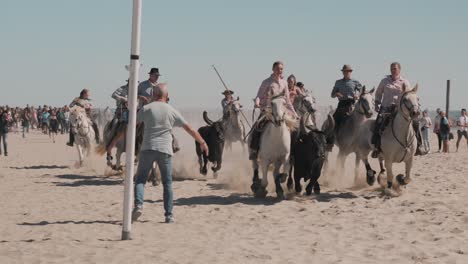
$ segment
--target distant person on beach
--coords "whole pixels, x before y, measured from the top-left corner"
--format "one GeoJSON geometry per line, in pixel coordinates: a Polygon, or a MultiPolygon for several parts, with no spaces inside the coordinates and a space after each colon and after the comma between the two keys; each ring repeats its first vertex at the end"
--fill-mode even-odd
{"type": "Polygon", "coordinates": [[[432,126],[432,122],[430,118],[428,116],[428,110],[424,110],[422,114],[422,116],[420,120],[420,125],[422,137],[422,143],[426,153],[430,153],[430,148],[429,131],[432,126]]]}
{"type": "Polygon", "coordinates": [[[53,142],[54,144],[55,142],[55,137],[57,136],[59,127],[59,121],[56,112],[56,110],[52,110],[49,119],[49,137],[52,138],[53,142]]]}
{"type": "Polygon", "coordinates": [[[28,106],[23,110],[21,119],[22,121],[22,137],[25,138],[25,133],[29,133],[29,129],[31,124],[31,111],[29,107],[28,106]]]}
{"type": "Polygon", "coordinates": [[[450,123],[446,115],[445,111],[441,111],[440,113],[441,117],[440,122],[440,131],[441,137],[443,144],[443,148],[442,152],[444,153],[448,153],[449,151],[450,123]]]}
{"type": "Polygon", "coordinates": [[[8,107],[3,107],[5,108],[0,108],[0,155],[2,154],[1,147],[1,143],[3,143],[3,152],[5,156],[8,156],[8,144],[7,144],[9,128],[10,123],[12,120],[8,107]]]}
{"type": "Polygon", "coordinates": [[[468,147],[468,114],[465,108],[464,107],[461,111],[461,115],[457,123],[458,128],[457,133],[456,151],[458,151],[459,147],[459,144],[463,136],[464,137],[465,137],[467,144],[467,149],[468,147]]]}
{"type": "Polygon", "coordinates": [[[436,110],[436,115],[434,119],[433,126],[434,124],[433,132],[437,135],[438,143],[438,151],[436,152],[440,153],[442,148],[442,140],[440,132],[441,111],[441,110],[442,109],[438,108],[436,110]]]}
{"type": "Polygon", "coordinates": [[[152,168],[155,161],[159,168],[163,185],[163,198],[165,214],[165,222],[170,223],[174,222],[173,214],[172,169],[172,158],[173,154],[172,143],[172,129],[175,127],[183,127],[187,133],[193,137],[197,142],[201,144],[202,151],[208,155],[208,146],[199,133],[188,124],[178,111],[168,104],[168,92],[166,84],[161,83],[155,86],[152,93],[153,97],[153,101],[142,108],[137,115],[137,120],[144,123],[144,132],[142,148],[140,152],[135,184],[134,199],[135,205],[132,214],[132,221],[136,221],[141,216],[143,207],[144,197],[144,188],[149,172],[152,168]]]}

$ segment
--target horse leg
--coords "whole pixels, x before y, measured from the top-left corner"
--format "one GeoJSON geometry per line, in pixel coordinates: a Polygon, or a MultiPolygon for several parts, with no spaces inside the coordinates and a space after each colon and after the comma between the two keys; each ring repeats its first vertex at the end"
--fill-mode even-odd
{"type": "Polygon", "coordinates": [[[277,198],[280,199],[284,199],[284,192],[281,185],[282,181],[281,181],[282,179],[281,178],[284,173],[283,174],[279,173],[281,166],[283,163],[283,161],[279,160],[274,163],[274,169],[273,174],[275,183],[277,198]]]}
{"type": "Polygon", "coordinates": [[[398,174],[396,177],[397,182],[401,185],[406,185],[410,183],[411,181],[410,175],[412,166],[412,159],[405,161],[405,176],[401,175],[403,174],[398,174]]]}
{"type": "Polygon", "coordinates": [[[252,182],[251,189],[254,194],[257,192],[260,186],[259,171],[259,169],[258,160],[254,159],[256,160],[252,160],[252,165],[254,173],[252,180],[252,182]]]}
{"type": "Polygon", "coordinates": [[[363,161],[366,168],[366,178],[368,185],[372,186],[373,185],[375,181],[375,177],[376,171],[373,170],[370,165],[366,156],[364,159],[363,157],[363,161]]]}
{"type": "Polygon", "coordinates": [[[79,166],[81,167],[83,164],[83,155],[82,150],[80,144],[76,144],[78,152],[79,158],[79,166]]]}
{"type": "Polygon", "coordinates": [[[359,154],[357,153],[356,152],[355,161],[354,178],[354,183],[356,184],[358,182],[359,174],[359,167],[361,159],[359,154]]]}
{"type": "Polygon", "coordinates": [[[386,193],[392,196],[395,194],[394,191],[393,177],[394,177],[392,167],[392,163],[386,160],[385,162],[385,166],[387,171],[387,187],[385,190],[386,193]]]}
{"type": "Polygon", "coordinates": [[[268,184],[268,165],[270,165],[266,162],[262,162],[261,166],[262,176],[261,182],[259,188],[258,186],[258,190],[253,195],[257,198],[265,198],[267,194],[267,192],[266,188],[268,184]]]}
{"type": "Polygon", "coordinates": [[[385,187],[385,182],[383,182],[383,178],[384,178],[386,172],[384,164],[383,158],[379,157],[379,162],[380,170],[379,174],[377,178],[378,183],[383,187],[385,187]]]}
{"type": "Polygon", "coordinates": [[[293,187],[293,177],[292,172],[293,174],[294,161],[294,157],[291,156],[290,161],[290,166],[288,178],[287,183],[287,187],[289,191],[291,191],[293,187]]]}
{"type": "Polygon", "coordinates": [[[344,172],[344,168],[346,157],[346,155],[340,150],[339,149],[338,157],[337,157],[340,173],[343,173],[344,172]]]}

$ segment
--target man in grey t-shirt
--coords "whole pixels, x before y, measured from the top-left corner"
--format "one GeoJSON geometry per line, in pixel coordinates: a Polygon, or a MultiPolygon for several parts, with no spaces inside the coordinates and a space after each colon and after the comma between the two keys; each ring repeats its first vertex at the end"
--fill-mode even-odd
{"type": "Polygon", "coordinates": [[[208,155],[208,146],[199,133],[190,126],[188,124],[177,110],[167,103],[168,97],[167,85],[163,83],[156,85],[153,89],[153,97],[154,101],[144,106],[137,115],[137,120],[144,123],[144,131],[143,142],[139,157],[139,162],[136,175],[135,192],[135,206],[132,215],[132,221],[136,220],[141,216],[142,212],[144,197],[144,188],[148,175],[153,163],[156,162],[160,170],[163,187],[163,195],[165,214],[165,223],[171,223],[174,221],[172,212],[173,204],[172,181],[172,157],[173,153],[172,144],[172,129],[175,127],[183,127],[185,131],[193,137],[197,142],[201,144],[202,151],[208,155]]]}

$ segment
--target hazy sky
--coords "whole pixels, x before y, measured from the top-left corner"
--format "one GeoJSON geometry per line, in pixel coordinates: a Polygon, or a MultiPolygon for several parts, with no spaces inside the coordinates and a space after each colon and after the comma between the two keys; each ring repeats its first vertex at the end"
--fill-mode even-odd
{"type": "MultiPolygon", "coordinates": [[[[219,0],[179,1],[143,0],[141,60],[143,66],[140,77],[144,80],[150,67],[159,67],[162,74],[161,81],[169,83],[171,102],[178,107],[219,107],[223,87],[211,67],[215,63],[229,87],[239,95],[246,106],[250,105],[262,80],[270,75],[272,61],[284,60],[286,74],[293,73],[312,90],[320,105],[337,104],[329,95],[335,80],[341,77],[340,69],[343,64],[352,64],[355,70],[352,76],[369,87],[376,86],[383,77],[389,73],[389,64],[393,61],[402,62],[402,74],[413,84],[420,83],[420,96],[423,107],[433,108],[445,105],[445,87],[447,78],[452,80],[452,109],[468,106],[468,76],[465,72],[468,68],[468,1],[401,0],[387,1],[370,0],[340,1],[301,1],[251,0],[223,1],[219,0]]],[[[82,88],[89,88],[97,106],[115,106],[110,94],[128,78],[124,65],[129,64],[132,0],[2,0],[0,4],[1,105],[49,104],[62,105],[72,100],[82,88]]]]}

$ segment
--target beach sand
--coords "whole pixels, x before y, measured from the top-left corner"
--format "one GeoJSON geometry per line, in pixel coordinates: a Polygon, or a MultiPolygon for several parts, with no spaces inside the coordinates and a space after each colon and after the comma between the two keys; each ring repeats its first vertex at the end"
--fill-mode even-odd
{"type": "MultiPolygon", "coordinates": [[[[321,181],[329,184],[322,187],[322,195],[305,196],[289,194],[287,200],[278,201],[271,185],[267,199],[254,199],[250,191],[251,171],[247,157],[238,150],[234,153],[226,153],[224,165],[218,178],[199,176],[193,142],[179,132],[183,149],[174,159],[176,178],[173,185],[175,204],[174,211],[176,223],[165,225],[162,204],[162,186],[146,186],[143,216],[132,227],[132,241],[121,241],[123,192],[122,176],[109,174],[105,167],[105,157],[90,156],[83,168],[75,168],[77,157],[76,149],[65,146],[67,135],[59,135],[55,145],[48,137],[33,131],[24,139],[10,132],[8,157],[0,156],[0,209],[0,263],[262,263],[468,263],[468,152],[464,143],[459,153],[441,154],[437,153],[415,158],[412,181],[399,197],[390,198],[383,195],[379,186],[368,187],[364,184],[354,185],[351,166],[343,175],[325,175],[321,181]]],[[[396,165],[396,174],[403,171],[403,165],[396,165]]],[[[346,164],[352,164],[353,157],[346,164]]]]}

